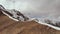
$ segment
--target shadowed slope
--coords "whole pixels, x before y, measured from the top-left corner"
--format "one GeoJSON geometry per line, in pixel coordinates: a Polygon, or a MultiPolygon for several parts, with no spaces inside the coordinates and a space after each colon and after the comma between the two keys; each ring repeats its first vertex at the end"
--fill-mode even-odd
{"type": "Polygon", "coordinates": [[[47,26],[46,26],[39,24],[36,22],[32,20],[32,21],[21,22],[21,21],[18,22],[14,21],[6,16],[5,15],[1,15],[3,16],[0,16],[0,34],[60,34],[60,31],[55,30],[47,26]]]}

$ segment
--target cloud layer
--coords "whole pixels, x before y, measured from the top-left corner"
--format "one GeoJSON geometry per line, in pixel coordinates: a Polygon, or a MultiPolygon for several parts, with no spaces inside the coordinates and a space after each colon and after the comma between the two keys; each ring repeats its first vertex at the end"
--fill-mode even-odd
{"type": "Polygon", "coordinates": [[[28,15],[28,16],[37,18],[46,17],[51,18],[60,19],[60,0],[1,0],[0,3],[1,4],[7,9],[15,9],[20,10],[23,14],[28,15]]]}

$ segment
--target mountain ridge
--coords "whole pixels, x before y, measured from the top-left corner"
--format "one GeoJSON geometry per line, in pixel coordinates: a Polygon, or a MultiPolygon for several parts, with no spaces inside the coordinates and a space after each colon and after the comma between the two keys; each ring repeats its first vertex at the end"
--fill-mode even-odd
{"type": "Polygon", "coordinates": [[[18,22],[11,19],[7,16],[5,15],[0,15],[0,34],[60,34],[60,31],[54,29],[50,27],[40,24],[39,24],[35,21],[34,20],[28,21],[23,21],[25,22],[21,21],[18,21],[18,22]]]}

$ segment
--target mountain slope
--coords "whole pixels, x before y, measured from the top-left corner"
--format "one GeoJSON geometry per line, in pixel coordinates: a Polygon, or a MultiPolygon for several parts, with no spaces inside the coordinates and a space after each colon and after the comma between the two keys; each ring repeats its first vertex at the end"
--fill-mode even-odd
{"type": "Polygon", "coordinates": [[[31,21],[24,21],[26,22],[18,21],[18,22],[11,19],[4,15],[3,15],[1,16],[0,17],[0,34],[60,34],[60,31],[55,30],[47,26],[46,26],[39,24],[33,20],[31,21]]]}

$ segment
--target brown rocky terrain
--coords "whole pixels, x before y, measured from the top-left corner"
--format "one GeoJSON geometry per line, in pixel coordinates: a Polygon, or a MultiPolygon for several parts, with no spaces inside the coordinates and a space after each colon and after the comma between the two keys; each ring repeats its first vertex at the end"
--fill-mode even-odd
{"type": "Polygon", "coordinates": [[[0,13],[0,34],[60,34],[60,31],[58,31],[47,26],[39,24],[33,20],[31,21],[24,21],[26,22],[19,21],[17,22],[11,19],[4,15],[0,13]]]}

